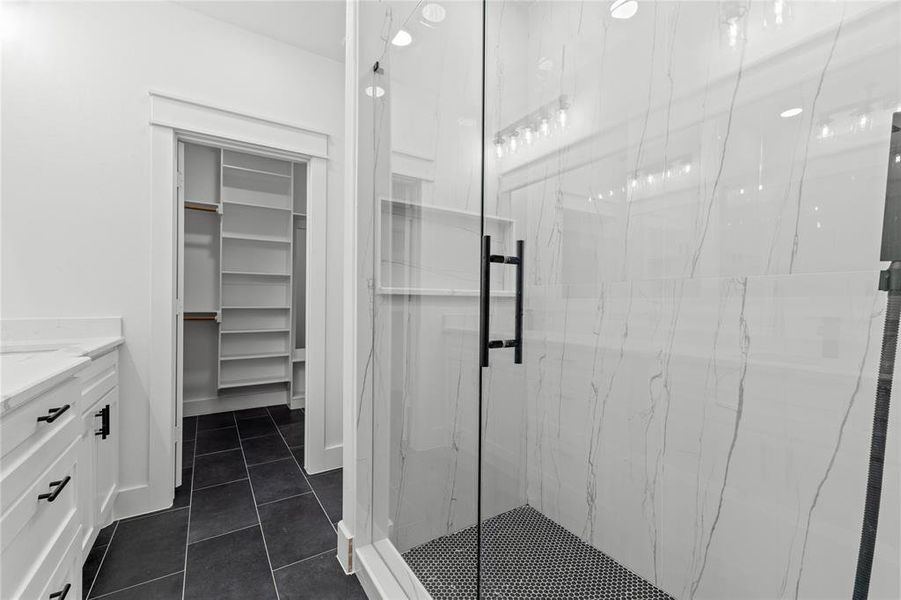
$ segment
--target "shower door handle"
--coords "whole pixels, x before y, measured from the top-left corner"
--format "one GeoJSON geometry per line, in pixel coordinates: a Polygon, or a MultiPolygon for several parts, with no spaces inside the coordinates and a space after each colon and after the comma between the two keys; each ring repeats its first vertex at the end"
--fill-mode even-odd
{"type": "Polygon", "coordinates": [[[516,245],[517,256],[494,255],[490,254],[491,239],[490,235],[484,235],[482,241],[481,265],[480,312],[480,366],[489,367],[489,359],[488,354],[490,349],[509,348],[514,348],[514,364],[522,364],[522,330],[524,263],[524,240],[517,240],[516,245]],[[491,263],[514,265],[516,269],[514,339],[508,339],[490,340],[489,329],[490,321],[489,317],[490,303],[490,281],[491,263]]]}

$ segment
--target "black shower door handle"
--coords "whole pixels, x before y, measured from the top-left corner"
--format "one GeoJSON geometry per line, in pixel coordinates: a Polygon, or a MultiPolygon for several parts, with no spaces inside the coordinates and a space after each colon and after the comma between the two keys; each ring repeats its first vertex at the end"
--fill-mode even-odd
{"type": "Polygon", "coordinates": [[[514,364],[522,364],[522,325],[523,303],[524,259],[524,240],[516,240],[516,256],[494,255],[490,254],[491,238],[488,234],[482,237],[481,268],[480,305],[480,366],[489,367],[489,350],[503,348],[514,348],[514,364]],[[489,331],[490,323],[489,315],[490,305],[490,283],[491,263],[498,263],[516,266],[516,273],[514,339],[507,339],[491,340],[489,331]]]}

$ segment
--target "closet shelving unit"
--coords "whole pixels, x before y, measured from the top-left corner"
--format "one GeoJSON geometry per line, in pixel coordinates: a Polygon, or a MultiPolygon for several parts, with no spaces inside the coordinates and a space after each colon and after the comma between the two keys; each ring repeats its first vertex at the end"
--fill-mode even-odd
{"type": "Polygon", "coordinates": [[[295,368],[298,344],[304,341],[296,338],[296,309],[305,303],[302,280],[305,276],[306,246],[295,247],[295,215],[306,202],[306,163],[184,142],[185,212],[185,323],[193,323],[184,332],[185,364],[184,368],[185,402],[245,397],[252,406],[254,396],[272,398],[272,392],[281,390],[285,400],[303,395],[303,370],[295,368]],[[198,351],[192,356],[189,348],[193,345],[198,351]],[[214,337],[210,338],[211,327],[215,327],[214,337]]]}
{"type": "MultiPolygon", "coordinates": [[[[305,363],[305,333],[306,259],[306,247],[307,209],[306,194],[297,194],[293,196],[292,211],[293,262],[297,276],[293,286],[293,304],[295,308],[293,316],[293,335],[294,343],[292,355],[292,377],[294,381],[303,380],[305,363]]],[[[293,182],[305,190],[307,186],[307,166],[295,163],[292,167],[293,182]]],[[[303,401],[304,390],[294,386],[292,393],[292,405],[296,406],[303,401]]]]}

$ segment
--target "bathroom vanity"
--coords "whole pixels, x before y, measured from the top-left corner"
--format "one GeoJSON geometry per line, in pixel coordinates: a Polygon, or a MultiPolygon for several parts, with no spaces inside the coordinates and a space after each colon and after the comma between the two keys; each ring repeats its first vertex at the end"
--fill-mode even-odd
{"type": "Polygon", "coordinates": [[[48,319],[7,320],[0,323],[0,528],[0,598],[81,598],[81,566],[100,529],[112,520],[113,505],[118,489],[119,436],[118,349],[123,342],[119,318],[46,320],[48,319]]]}

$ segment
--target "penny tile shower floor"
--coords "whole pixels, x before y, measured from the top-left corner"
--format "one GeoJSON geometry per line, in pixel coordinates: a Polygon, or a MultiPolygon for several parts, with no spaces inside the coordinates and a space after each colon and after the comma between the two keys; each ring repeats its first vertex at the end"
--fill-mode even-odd
{"type": "MultiPolygon", "coordinates": [[[[529,506],[524,506],[506,512],[485,521],[482,526],[481,598],[519,600],[674,600],[666,594],[529,506]]],[[[476,527],[471,527],[454,534],[436,539],[407,551],[403,557],[435,600],[459,600],[476,598],[476,527]]]]}

